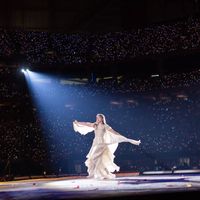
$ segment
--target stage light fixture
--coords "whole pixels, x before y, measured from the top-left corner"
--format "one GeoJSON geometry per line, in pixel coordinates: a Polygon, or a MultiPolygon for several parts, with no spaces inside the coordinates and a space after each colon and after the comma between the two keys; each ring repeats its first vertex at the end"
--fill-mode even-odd
{"type": "Polygon", "coordinates": [[[159,74],[152,74],[151,76],[152,78],[159,77],[159,74]]]}
{"type": "Polygon", "coordinates": [[[21,69],[21,72],[23,73],[27,72],[23,69],[21,69]]]}

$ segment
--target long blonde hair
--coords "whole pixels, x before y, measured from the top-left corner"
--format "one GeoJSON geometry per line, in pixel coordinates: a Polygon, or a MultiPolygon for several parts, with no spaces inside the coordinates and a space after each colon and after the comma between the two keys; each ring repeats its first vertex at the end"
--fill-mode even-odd
{"type": "MultiPolygon", "coordinates": [[[[104,114],[99,113],[95,116],[100,116],[102,119],[103,120],[103,124],[106,125],[106,121],[105,116],[104,114]]],[[[96,123],[94,123],[94,128],[96,129],[98,124],[96,123]]]]}
{"type": "Polygon", "coordinates": [[[100,116],[103,120],[103,124],[106,124],[106,119],[104,114],[98,113],[97,116],[100,116]]]}

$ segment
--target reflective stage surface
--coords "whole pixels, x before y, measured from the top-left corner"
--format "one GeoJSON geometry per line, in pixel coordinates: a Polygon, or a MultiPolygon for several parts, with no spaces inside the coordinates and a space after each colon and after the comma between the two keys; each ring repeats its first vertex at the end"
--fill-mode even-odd
{"type": "Polygon", "coordinates": [[[52,178],[29,179],[25,180],[11,181],[6,182],[4,181],[0,182],[0,199],[69,199],[111,199],[130,199],[134,197],[134,199],[147,199],[151,196],[155,199],[171,199],[174,194],[177,198],[179,194],[185,197],[191,197],[191,195],[195,195],[200,193],[200,174],[188,174],[148,175],[137,175],[119,174],[116,179],[110,180],[101,180],[89,179],[84,176],[52,178]]]}

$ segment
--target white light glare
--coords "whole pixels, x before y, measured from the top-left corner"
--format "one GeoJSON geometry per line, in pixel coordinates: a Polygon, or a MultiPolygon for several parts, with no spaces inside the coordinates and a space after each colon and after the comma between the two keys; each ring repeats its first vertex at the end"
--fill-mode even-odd
{"type": "Polygon", "coordinates": [[[26,69],[22,68],[21,71],[22,73],[29,72],[31,71],[28,69],[26,69]]]}
{"type": "Polygon", "coordinates": [[[159,74],[155,74],[151,75],[152,79],[154,77],[159,77],[159,74]]]}
{"type": "Polygon", "coordinates": [[[22,71],[20,72],[25,73],[25,70],[23,69],[20,70],[22,71]]]}

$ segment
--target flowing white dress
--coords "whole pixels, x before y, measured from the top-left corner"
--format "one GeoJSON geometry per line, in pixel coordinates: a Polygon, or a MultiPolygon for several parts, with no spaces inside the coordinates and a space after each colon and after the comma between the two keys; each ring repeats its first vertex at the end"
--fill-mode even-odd
{"type": "Polygon", "coordinates": [[[75,131],[81,133],[79,134],[85,135],[89,132],[94,131],[95,135],[91,148],[89,152],[86,157],[85,165],[88,167],[87,171],[89,175],[88,177],[92,178],[103,179],[105,178],[110,179],[115,178],[115,174],[112,173],[116,171],[118,172],[120,168],[120,167],[115,164],[114,161],[114,157],[115,159],[114,153],[118,147],[118,143],[125,142],[129,142],[135,145],[139,145],[140,144],[140,140],[138,141],[131,139],[125,137],[119,134],[115,134],[110,131],[108,131],[112,128],[106,124],[100,124],[95,128],[82,125],[78,125],[75,123],[73,123],[73,127],[75,131]]]}

